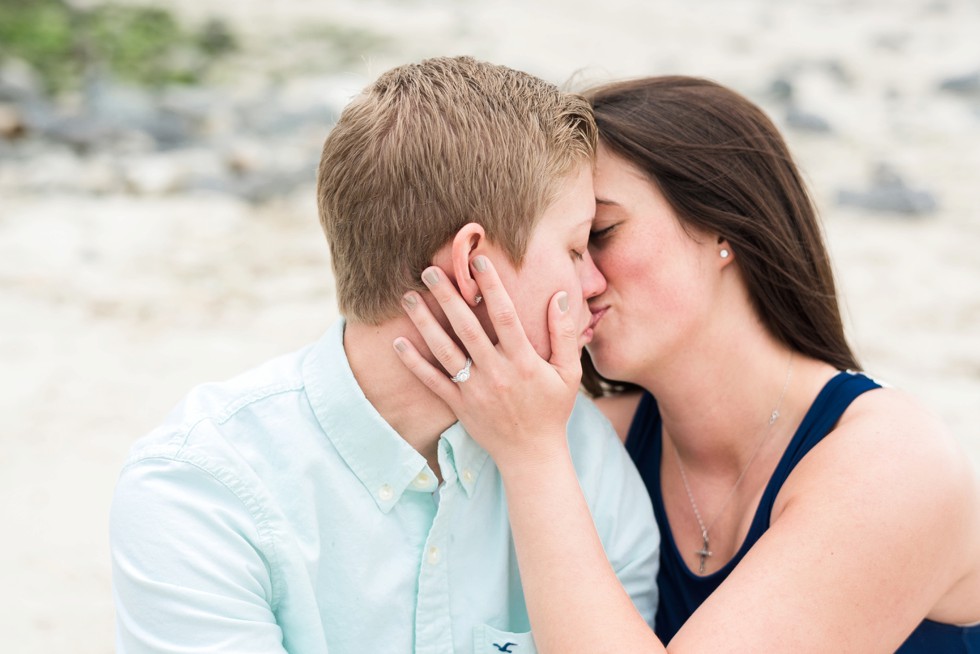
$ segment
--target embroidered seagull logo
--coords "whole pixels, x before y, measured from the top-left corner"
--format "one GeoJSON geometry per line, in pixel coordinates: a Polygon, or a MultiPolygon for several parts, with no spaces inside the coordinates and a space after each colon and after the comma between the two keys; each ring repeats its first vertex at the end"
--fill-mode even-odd
{"type": "Polygon", "coordinates": [[[516,646],[518,643],[508,642],[502,646],[494,642],[493,645],[498,650],[502,652],[512,653],[511,646],[516,646]]]}

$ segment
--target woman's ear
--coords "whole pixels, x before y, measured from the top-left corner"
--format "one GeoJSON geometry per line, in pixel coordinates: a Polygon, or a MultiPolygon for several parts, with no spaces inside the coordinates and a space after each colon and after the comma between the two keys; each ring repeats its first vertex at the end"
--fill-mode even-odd
{"type": "Polygon", "coordinates": [[[486,237],[483,227],[476,223],[468,223],[457,232],[452,242],[451,255],[453,271],[457,285],[461,294],[470,306],[476,306],[482,299],[479,288],[472,275],[471,264],[476,255],[482,251],[486,237]]]}

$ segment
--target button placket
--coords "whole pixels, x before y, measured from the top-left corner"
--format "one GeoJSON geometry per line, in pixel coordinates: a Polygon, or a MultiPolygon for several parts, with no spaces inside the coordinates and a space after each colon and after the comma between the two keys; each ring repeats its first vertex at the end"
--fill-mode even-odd
{"type": "Polygon", "coordinates": [[[459,489],[455,484],[444,484],[438,488],[439,500],[434,518],[421,555],[416,612],[416,654],[439,654],[453,650],[453,637],[451,619],[449,587],[449,567],[447,563],[447,537],[459,489]]]}

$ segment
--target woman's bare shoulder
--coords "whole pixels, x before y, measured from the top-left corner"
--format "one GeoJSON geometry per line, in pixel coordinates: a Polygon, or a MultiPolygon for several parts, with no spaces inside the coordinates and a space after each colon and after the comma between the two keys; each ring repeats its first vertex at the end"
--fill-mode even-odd
{"type": "Polygon", "coordinates": [[[621,441],[625,442],[632,420],[642,396],[642,392],[629,392],[616,395],[595,398],[595,403],[600,410],[613,425],[621,441]]]}
{"type": "Polygon", "coordinates": [[[933,586],[933,604],[927,607],[931,618],[943,621],[964,622],[977,621],[980,593],[950,590],[962,579],[980,577],[980,489],[975,468],[963,449],[938,417],[910,394],[894,388],[883,388],[862,394],[849,407],[833,430],[803,459],[788,479],[773,511],[774,524],[784,515],[820,516],[822,530],[829,532],[842,525],[860,526],[863,537],[876,542],[892,542],[900,533],[905,550],[896,546],[896,557],[882,556],[881,565],[914,577],[905,567],[913,555],[932,562],[927,576],[918,580],[922,587],[933,586]],[[898,556],[901,549],[907,556],[898,556]]]}
{"type": "Polygon", "coordinates": [[[963,462],[964,458],[960,447],[946,426],[939,417],[916,398],[904,391],[889,387],[884,387],[859,396],[847,410],[829,436],[829,442],[843,449],[854,448],[855,455],[869,448],[876,451],[886,450],[894,461],[910,460],[941,466],[963,462]]]}
{"type": "Polygon", "coordinates": [[[869,511],[884,518],[889,515],[907,521],[932,522],[937,515],[943,515],[942,525],[933,525],[939,532],[953,525],[973,531],[969,538],[974,539],[980,526],[978,489],[975,470],[962,448],[940,419],[916,399],[904,391],[887,387],[865,393],[854,400],[831,432],[803,460],[788,480],[779,503],[785,506],[786,502],[822,502],[834,495],[842,508],[851,499],[859,512],[869,511]]]}

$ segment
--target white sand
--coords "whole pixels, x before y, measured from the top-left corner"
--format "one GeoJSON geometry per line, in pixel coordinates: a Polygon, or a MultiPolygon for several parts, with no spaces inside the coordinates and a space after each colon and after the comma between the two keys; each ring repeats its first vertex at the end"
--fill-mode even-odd
{"type": "MultiPolygon", "coordinates": [[[[842,0],[791,3],[760,0],[700,0],[696,3],[559,0],[325,2],[309,0],[176,0],[170,3],[194,19],[219,11],[259,40],[283,40],[298,22],[329,20],[371,26],[402,39],[395,51],[362,63],[351,79],[366,79],[391,65],[428,55],[469,53],[563,82],[579,70],[586,81],[638,74],[675,72],[713,77],[767,104],[763,92],[775,75],[794,64],[808,65],[796,79],[807,109],[822,114],[837,130],[833,136],[787,133],[821,206],[847,309],[848,329],[867,370],[920,396],[944,418],[974,462],[980,465],[980,189],[980,100],[937,94],[939,79],[980,69],[980,6],[977,2],[842,0]],[[893,162],[912,183],[936,192],[941,210],[917,221],[834,206],[837,188],[864,188],[877,161],[893,162]],[[841,83],[816,64],[837,60],[851,81],[841,83]]],[[[113,650],[106,518],[115,477],[131,442],[151,428],[191,385],[224,377],[316,338],[335,316],[326,248],[316,221],[311,187],[260,209],[223,197],[72,197],[10,194],[0,199],[0,410],[4,418],[0,464],[0,548],[5,564],[0,580],[0,652],[102,652],[113,650]]]]}

